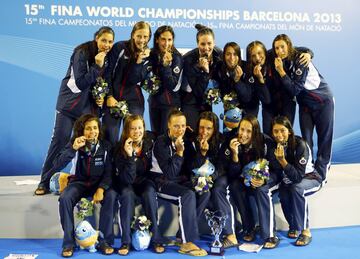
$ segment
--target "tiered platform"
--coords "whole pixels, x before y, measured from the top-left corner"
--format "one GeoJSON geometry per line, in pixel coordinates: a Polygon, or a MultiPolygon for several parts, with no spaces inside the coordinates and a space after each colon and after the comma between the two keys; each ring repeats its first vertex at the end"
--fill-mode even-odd
{"type": "MultiPolygon", "coordinates": [[[[58,206],[58,196],[53,195],[37,196],[32,195],[36,185],[16,185],[14,181],[20,181],[29,179],[38,180],[40,176],[17,176],[15,177],[0,177],[0,223],[0,238],[61,238],[63,234],[59,221],[58,206]]],[[[323,187],[321,191],[311,196],[309,199],[310,218],[311,228],[318,228],[360,225],[360,164],[353,164],[349,165],[336,165],[332,166],[328,179],[328,183],[323,187]]],[[[177,207],[160,200],[159,216],[160,214],[160,226],[164,235],[169,236],[174,236],[177,230],[177,207]]],[[[276,204],[275,208],[277,225],[278,229],[283,230],[288,228],[281,209],[280,204],[276,204]]]]}

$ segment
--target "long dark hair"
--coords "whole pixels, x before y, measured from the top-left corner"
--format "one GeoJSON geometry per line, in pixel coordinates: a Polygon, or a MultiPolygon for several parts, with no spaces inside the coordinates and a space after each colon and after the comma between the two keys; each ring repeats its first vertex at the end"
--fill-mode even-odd
{"type": "MultiPolygon", "coordinates": [[[[264,151],[264,139],[263,134],[262,134],[260,129],[260,125],[256,117],[252,115],[245,115],[241,120],[239,125],[240,125],[242,121],[248,121],[252,126],[252,132],[251,143],[252,147],[254,150],[256,155],[256,159],[263,158],[265,154],[264,151]]],[[[239,127],[240,130],[240,126],[239,127]]]]}
{"type": "Polygon", "coordinates": [[[79,45],[74,49],[74,53],[75,52],[79,50],[83,50],[85,55],[86,55],[88,62],[89,60],[89,65],[91,65],[95,63],[95,57],[98,53],[98,49],[97,45],[96,38],[101,37],[104,33],[108,33],[112,34],[115,39],[115,34],[112,28],[107,26],[102,26],[104,27],[100,27],[94,34],[94,39],[91,41],[86,42],[79,45]]]}
{"type": "Polygon", "coordinates": [[[160,52],[158,44],[156,42],[160,37],[161,34],[165,32],[170,32],[173,38],[173,44],[171,50],[171,52],[177,52],[178,54],[177,48],[176,50],[174,42],[175,38],[175,34],[174,31],[172,27],[167,25],[162,25],[164,26],[161,26],[156,30],[154,34],[153,44],[153,48],[157,54],[158,53],[160,52]]]}
{"type": "Polygon", "coordinates": [[[239,59],[238,64],[240,67],[242,63],[241,50],[240,46],[235,42],[230,42],[226,43],[223,49],[223,58],[225,66],[226,66],[225,57],[225,55],[227,48],[232,47],[234,49],[235,53],[238,57],[239,59]]]}
{"type": "Polygon", "coordinates": [[[262,42],[255,40],[257,41],[253,41],[247,45],[246,52],[247,67],[248,73],[253,74],[254,67],[255,67],[251,60],[251,53],[253,48],[257,46],[261,46],[259,47],[264,51],[265,63],[266,65],[267,61],[267,51],[265,46],[262,42]]]}
{"type": "Polygon", "coordinates": [[[199,118],[197,124],[197,133],[199,132],[199,128],[201,119],[207,120],[212,122],[213,123],[214,131],[209,141],[210,147],[210,149],[215,150],[219,149],[218,148],[219,142],[219,120],[216,114],[210,111],[203,111],[199,116],[199,118]]]}
{"type": "Polygon", "coordinates": [[[92,114],[85,114],[83,115],[75,121],[73,128],[73,135],[71,141],[72,143],[77,138],[84,135],[84,132],[85,124],[90,121],[94,121],[93,120],[97,122],[99,130],[99,134],[98,139],[101,140],[102,140],[103,136],[102,128],[101,127],[101,123],[98,117],[92,114]]]}
{"type": "Polygon", "coordinates": [[[277,124],[284,126],[288,129],[289,133],[288,141],[287,143],[287,147],[290,151],[290,157],[291,161],[294,161],[295,157],[294,156],[296,145],[296,140],[293,128],[291,123],[287,117],[285,116],[277,116],[272,120],[271,125],[271,129],[273,129],[274,125],[277,124]]]}
{"type": "Polygon", "coordinates": [[[278,57],[277,56],[275,52],[275,42],[278,41],[282,40],[287,44],[288,50],[288,55],[287,59],[292,60],[293,60],[296,54],[296,50],[293,46],[291,39],[285,34],[278,34],[273,41],[272,45],[272,49],[274,57],[278,57]]]}
{"type": "Polygon", "coordinates": [[[129,139],[130,131],[130,127],[132,122],[136,120],[141,120],[143,124],[144,130],[144,134],[143,138],[145,138],[145,123],[143,118],[141,115],[131,114],[127,116],[126,116],[123,127],[123,130],[121,135],[120,140],[116,145],[115,149],[114,150],[114,154],[115,156],[120,155],[124,157],[127,157],[127,155],[124,149],[124,144],[128,137],[129,139]]]}
{"type": "Polygon", "coordinates": [[[150,30],[149,31],[149,41],[150,41],[152,33],[151,31],[151,27],[148,22],[142,21],[138,21],[133,27],[131,33],[130,38],[127,43],[127,45],[131,59],[134,60],[137,58],[137,49],[135,43],[133,39],[133,36],[137,30],[146,29],[150,30]]]}

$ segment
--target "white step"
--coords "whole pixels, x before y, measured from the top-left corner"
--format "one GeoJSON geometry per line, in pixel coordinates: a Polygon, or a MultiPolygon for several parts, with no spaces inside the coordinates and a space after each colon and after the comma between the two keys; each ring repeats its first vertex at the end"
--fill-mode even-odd
{"type": "MultiPolygon", "coordinates": [[[[52,195],[36,196],[32,195],[36,185],[25,185],[17,186],[14,181],[20,181],[29,179],[34,180],[39,180],[39,176],[16,176],[12,177],[0,177],[0,238],[61,238],[63,235],[59,221],[58,206],[58,196],[52,195]]],[[[311,228],[318,228],[360,225],[360,164],[351,164],[347,165],[333,165],[328,178],[328,182],[320,191],[309,198],[309,212],[311,228]]],[[[177,210],[175,206],[161,201],[159,210],[160,218],[160,227],[164,235],[174,236],[177,230],[177,210]],[[166,214],[166,218],[161,216],[166,214]]],[[[280,204],[276,204],[275,207],[277,225],[278,229],[284,230],[288,227],[281,210],[280,204]]]]}

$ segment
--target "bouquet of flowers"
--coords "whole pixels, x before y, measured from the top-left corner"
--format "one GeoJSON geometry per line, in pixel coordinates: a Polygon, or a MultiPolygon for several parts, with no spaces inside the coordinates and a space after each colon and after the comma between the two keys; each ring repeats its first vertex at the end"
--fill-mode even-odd
{"type": "Polygon", "coordinates": [[[228,94],[224,95],[222,100],[224,108],[224,110],[228,110],[233,109],[239,105],[240,104],[237,98],[237,96],[236,92],[233,91],[228,94]]]}
{"type": "Polygon", "coordinates": [[[151,238],[149,231],[149,228],[151,224],[151,221],[147,219],[147,217],[143,215],[144,216],[134,217],[134,221],[133,221],[131,226],[134,230],[134,232],[132,236],[132,244],[135,249],[139,251],[147,249],[149,246],[151,238]]]}
{"type": "Polygon", "coordinates": [[[92,95],[95,100],[97,99],[104,98],[109,91],[108,85],[106,81],[101,77],[99,77],[96,79],[96,83],[93,87],[91,91],[92,95]]]}
{"type": "Polygon", "coordinates": [[[144,215],[137,217],[135,216],[131,226],[134,230],[139,230],[143,231],[144,230],[148,230],[151,224],[151,221],[145,216],[144,215]]]}
{"type": "Polygon", "coordinates": [[[213,184],[213,180],[211,175],[215,172],[215,166],[208,160],[206,160],[204,164],[200,167],[195,169],[193,169],[194,175],[192,178],[192,181],[195,191],[201,194],[205,192],[207,192],[212,188],[213,184]]]}
{"type": "Polygon", "coordinates": [[[82,221],[87,217],[91,216],[93,215],[94,207],[92,202],[85,198],[81,198],[77,205],[78,211],[76,214],[76,217],[82,221]]]}
{"type": "Polygon", "coordinates": [[[269,179],[270,174],[269,173],[269,161],[263,158],[251,162],[244,167],[242,171],[242,175],[245,179],[244,184],[245,182],[245,185],[250,187],[251,185],[251,179],[255,178],[257,179],[261,179],[265,181],[269,179]]]}
{"type": "Polygon", "coordinates": [[[122,118],[127,117],[125,116],[129,114],[128,106],[126,102],[127,101],[119,101],[115,107],[111,107],[110,110],[110,114],[115,118],[122,118]]]}
{"type": "Polygon", "coordinates": [[[220,92],[218,88],[209,88],[205,93],[205,102],[210,105],[214,104],[218,104],[221,100],[220,96],[220,92]]]}
{"type": "Polygon", "coordinates": [[[192,180],[195,191],[200,194],[207,192],[212,188],[213,184],[213,180],[211,176],[200,176],[196,177],[193,177],[192,180]]]}
{"type": "Polygon", "coordinates": [[[153,95],[157,93],[159,91],[161,83],[160,78],[151,71],[147,74],[147,75],[143,82],[141,87],[147,92],[151,95],[153,95]]]}

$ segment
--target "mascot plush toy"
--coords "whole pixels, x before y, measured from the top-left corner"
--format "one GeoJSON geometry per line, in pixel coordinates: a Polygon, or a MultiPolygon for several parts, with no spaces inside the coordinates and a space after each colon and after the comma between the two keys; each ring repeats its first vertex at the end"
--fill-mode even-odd
{"type": "Polygon", "coordinates": [[[82,221],[76,226],[75,231],[75,237],[76,241],[80,247],[80,249],[87,249],[92,253],[97,251],[95,247],[98,241],[98,231],[95,231],[89,222],[84,220],[85,221],[82,221]]]}
{"type": "Polygon", "coordinates": [[[51,177],[50,182],[50,191],[55,194],[58,195],[64,190],[68,183],[68,178],[70,174],[69,173],[61,172],[57,172],[51,177]]]}
{"type": "Polygon", "coordinates": [[[238,129],[241,118],[242,112],[239,108],[235,107],[235,108],[229,110],[224,114],[226,115],[221,114],[220,118],[223,119],[225,126],[223,130],[225,132],[229,132],[236,128],[238,129]]]}
{"type": "Polygon", "coordinates": [[[82,220],[76,225],[75,230],[75,239],[81,249],[87,249],[92,253],[97,251],[95,247],[98,241],[98,238],[99,232],[94,230],[92,226],[89,222],[85,220],[85,218],[93,215],[93,212],[94,208],[92,202],[86,199],[87,198],[82,198],[78,204],[78,211],[76,215],[78,219],[82,220]]]}

